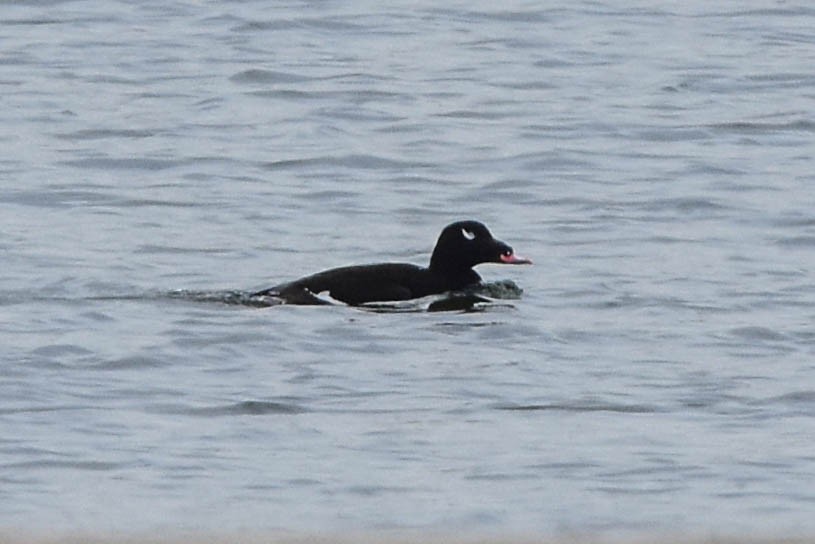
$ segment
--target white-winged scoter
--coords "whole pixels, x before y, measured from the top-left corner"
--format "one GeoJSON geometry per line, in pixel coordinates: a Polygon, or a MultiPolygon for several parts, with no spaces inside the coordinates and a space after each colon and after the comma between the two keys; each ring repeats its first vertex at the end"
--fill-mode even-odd
{"type": "Polygon", "coordinates": [[[530,260],[517,256],[509,245],[494,238],[486,226],[478,221],[457,221],[444,228],[439,237],[427,268],[405,263],[389,263],[342,267],[324,271],[254,293],[252,296],[273,296],[291,304],[326,304],[323,300],[315,296],[326,292],[334,299],[353,305],[375,302],[407,300],[461,289],[479,284],[482,278],[471,268],[482,263],[531,264],[530,260]]]}

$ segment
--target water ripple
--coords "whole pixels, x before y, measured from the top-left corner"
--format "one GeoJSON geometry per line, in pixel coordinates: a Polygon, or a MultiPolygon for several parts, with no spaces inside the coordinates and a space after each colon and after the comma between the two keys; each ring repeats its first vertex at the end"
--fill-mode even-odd
{"type": "Polygon", "coordinates": [[[582,401],[566,402],[531,404],[499,404],[493,407],[498,410],[513,411],[559,411],[580,413],[589,412],[608,412],[642,414],[655,413],[665,411],[662,409],[653,405],[641,404],[627,404],[613,403],[597,400],[599,401],[582,401]]]}
{"type": "Polygon", "coordinates": [[[96,169],[105,170],[138,170],[155,171],[168,169],[180,166],[185,162],[173,159],[124,158],[88,158],[86,159],[81,159],[62,161],[65,165],[78,168],[96,169]]]}
{"type": "Polygon", "coordinates": [[[154,406],[153,411],[166,414],[185,415],[199,417],[208,417],[274,415],[291,415],[305,413],[306,409],[300,405],[292,402],[285,401],[244,401],[232,404],[200,407],[177,404],[154,406]]]}
{"type": "Polygon", "coordinates": [[[264,84],[275,83],[300,83],[311,80],[312,78],[293,73],[259,69],[251,69],[237,73],[230,77],[230,80],[237,83],[260,83],[264,84]]]}
{"type": "Polygon", "coordinates": [[[401,170],[417,168],[426,168],[433,165],[429,163],[405,161],[367,154],[352,154],[340,156],[326,156],[295,159],[284,159],[265,163],[261,166],[269,170],[284,170],[291,169],[298,170],[320,168],[334,168],[386,170],[401,170]]]}

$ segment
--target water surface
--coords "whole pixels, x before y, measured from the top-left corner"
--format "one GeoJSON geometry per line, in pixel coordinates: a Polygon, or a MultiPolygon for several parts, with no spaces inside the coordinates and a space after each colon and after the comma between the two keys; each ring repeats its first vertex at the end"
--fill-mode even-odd
{"type": "Polygon", "coordinates": [[[0,529],[139,533],[154,530],[337,532],[416,530],[437,534],[583,534],[812,535],[815,461],[810,438],[815,430],[813,118],[815,11],[805,4],[753,2],[669,4],[606,1],[573,3],[420,2],[389,4],[366,2],[21,2],[0,6],[0,256],[0,529]],[[168,294],[246,292],[332,266],[389,260],[425,263],[442,226],[462,217],[479,219],[537,265],[530,267],[479,267],[487,281],[515,281],[524,295],[466,312],[367,311],[353,308],[254,307],[168,294]]]}

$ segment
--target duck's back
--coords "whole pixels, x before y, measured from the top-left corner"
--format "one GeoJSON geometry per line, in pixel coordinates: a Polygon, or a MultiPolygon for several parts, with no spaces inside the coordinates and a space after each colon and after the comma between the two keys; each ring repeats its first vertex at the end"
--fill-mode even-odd
{"type": "MultiPolygon", "coordinates": [[[[304,298],[327,292],[334,299],[353,305],[369,302],[406,300],[443,292],[459,287],[452,284],[444,277],[434,273],[429,269],[406,263],[384,263],[367,265],[342,267],[328,270],[279,285],[256,294],[278,296],[284,299],[303,303],[304,298]]],[[[473,271],[475,283],[480,278],[473,271]]],[[[319,303],[320,299],[314,298],[313,303],[319,303]]]]}

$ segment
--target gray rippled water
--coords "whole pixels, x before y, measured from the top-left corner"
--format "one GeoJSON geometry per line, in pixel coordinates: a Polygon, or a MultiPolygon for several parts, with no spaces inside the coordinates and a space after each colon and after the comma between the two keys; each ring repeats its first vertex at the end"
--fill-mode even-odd
{"type": "Polygon", "coordinates": [[[28,0],[0,7],[0,532],[260,531],[333,534],[409,530],[438,534],[592,535],[665,534],[794,536],[814,533],[815,429],[815,198],[812,154],[815,145],[815,10],[805,3],[775,2],[491,2],[104,2],[28,0]],[[331,266],[380,261],[426,262],[440,228],[460,218],[475,218],[536,263],[534,267],[480,266],[486,281],[521,288],[465,311],[423,312],[424,306],[363,309],[250,305],[243,297],[254,290],[331,266]]]}

